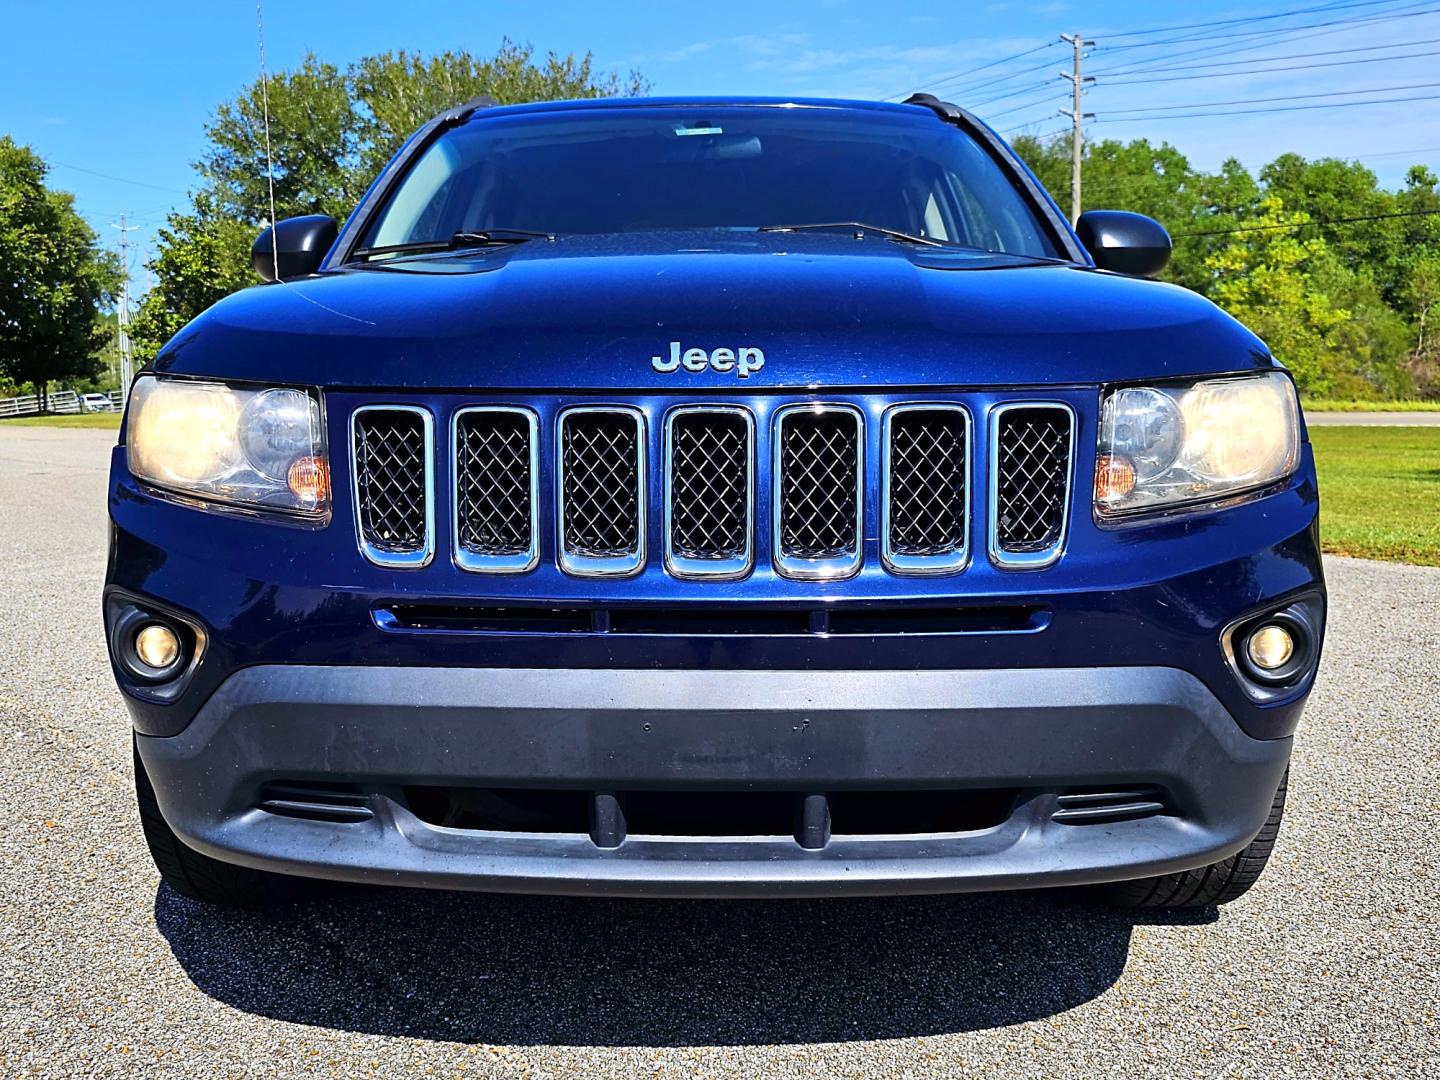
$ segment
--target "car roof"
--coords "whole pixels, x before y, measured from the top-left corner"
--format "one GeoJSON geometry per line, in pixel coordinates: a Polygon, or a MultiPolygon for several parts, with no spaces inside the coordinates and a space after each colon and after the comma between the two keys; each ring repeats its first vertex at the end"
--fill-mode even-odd
{"type": "Polygon", "coordinates": [[[926,106],[882,101],[832,98],[743,96],[670,96],[664,97],[597,98],[489,106],[478,113],[477,117],[594,109],[634,109],[656,107],[764,107],[819,108],[911,115],[934,112],[926,106]]]}

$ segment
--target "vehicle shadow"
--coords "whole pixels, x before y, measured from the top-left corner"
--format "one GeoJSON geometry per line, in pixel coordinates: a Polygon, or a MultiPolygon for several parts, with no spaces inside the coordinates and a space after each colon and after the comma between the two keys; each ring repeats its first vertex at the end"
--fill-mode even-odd
{"type": "Polygon", "coordinates": [[[356,1032],[495,1044],[654,1046],[802,1043],[896,1038],[1006,1026],[1059,1013],[1096,997],[1119,979],[1136,923],[1214,921],[1215,911],[1130,914],[1087,905],[1065,892],[800,901],[718,901],[573,899],[341,887],[266,914],[218,910],[187,900],[162,885],[155,900],[156,925],[195,986],[222,1003],[271,1018],[356,1032]]]}

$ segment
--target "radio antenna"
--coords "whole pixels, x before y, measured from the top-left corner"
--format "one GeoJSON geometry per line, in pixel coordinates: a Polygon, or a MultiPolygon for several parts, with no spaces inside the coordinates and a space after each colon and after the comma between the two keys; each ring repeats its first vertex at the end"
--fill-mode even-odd
{"type": "Polygon", "coordinates": [[[275,231],[276,220],[274,170],[271,146],[268,92],[268,79],[265,63],[263,24],[263,16],[261,8],[261,0],[256,0],[257,28],[259,51],[260,82],[262,94],[262,109],[268,188],[270,225],[272,232],[271,243],[275,280],[279,281],[278,248],[275,231]]]}

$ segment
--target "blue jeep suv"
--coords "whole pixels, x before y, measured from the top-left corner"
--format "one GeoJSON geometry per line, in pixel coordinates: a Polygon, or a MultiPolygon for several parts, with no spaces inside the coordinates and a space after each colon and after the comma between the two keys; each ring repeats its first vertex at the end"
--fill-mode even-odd
{"type": "Polygon", "coordinates": [[[1171,248],[1163,227],[1133,213],[1091,211],[1072,227],[1009,148],[968,112],[920,94],[904,102],[670,99],[455,107],[411,136],[347,220],[292,218],[265,230],[253,252],[263,284],[226,298],[182,329],[134,384],[112,466],[105,622],[115,675],[132,717],[141,822],[163,879],[183,894],[218,903],[262,902],[298,877],[447,888],[635,896],[812,896],[1092,885],[1127,905],[1194,906],[1233,900],[1258,878],[1279,828],[1293,734],[1317,669],[1325,612],[1314,467],[1292,379],[1257,337],[1198,295],[1152,280],[1171,248]]]}

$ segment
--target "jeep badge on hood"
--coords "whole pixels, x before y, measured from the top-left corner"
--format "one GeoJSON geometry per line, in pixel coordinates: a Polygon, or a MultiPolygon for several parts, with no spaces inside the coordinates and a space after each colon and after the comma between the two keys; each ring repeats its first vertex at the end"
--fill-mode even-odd
{"type": "Polygon", "coordinates": [[[683,350],[679,341],[671,341],[669,358],[658,355],[652,357],[652,365],[655,371],[661,373],[671,373],[682,367],[692,373],[701,373],[708,367],[719,373],[734,372],[743,380],[763,368],[765,361],[763,350],[755,347],[742,347],[735,349],[721,347],[709,352],[700,348],[691,348],[683,350]]]}

